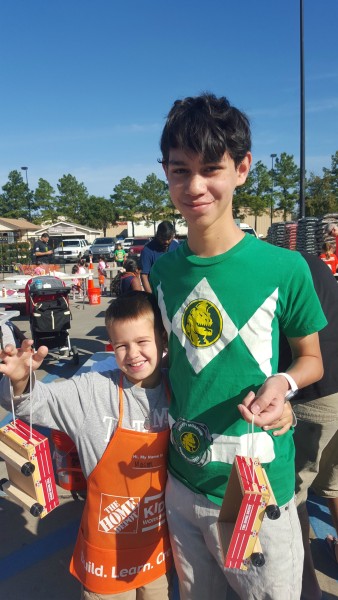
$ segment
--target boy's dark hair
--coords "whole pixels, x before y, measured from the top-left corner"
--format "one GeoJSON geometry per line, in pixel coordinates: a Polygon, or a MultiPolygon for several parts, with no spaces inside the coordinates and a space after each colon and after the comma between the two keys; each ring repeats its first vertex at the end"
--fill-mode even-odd
{"type": "Polygon", "coordinates": [[[79,271],[79,264],[74,264],[72,268],[72,269],[71,273],[74,274],[78,273],[79,271]]]}
{"type": "Polygon", "coordinates": [[[160,222],[157,228],[156,235],[157,236],[164,240],[168,240],[172,238],[173,238],[175,232],[173,224],[170,221],[167,220],[160,222]]]}
{"type": "Polygon", "coordinates": [[[160,144],[162,155],[162,164],[168,164],[170,149],[175,148],[201,155],[205,163],[219,161],[227,151],[237,167],[243,160],[251,147],[251,136],[249,119],[245,114],[230,104],[226,97],[217,97],[209,92],[196,97],[188,97],[182,100],[175,101],[167,117],[166,123],[162,133],[160,144]]]}
{"type": "Polygon", "coordinates": [[[160,310],[153,294],[142,291],[130,291],[115,299],[109,306],[105,314],[105,323],[107,328],[113,321],[122,321],[135,319],[141,316],[147,316],[150,312],[154,317],[154,328],[161,334],[165,331],[160,310]]]}

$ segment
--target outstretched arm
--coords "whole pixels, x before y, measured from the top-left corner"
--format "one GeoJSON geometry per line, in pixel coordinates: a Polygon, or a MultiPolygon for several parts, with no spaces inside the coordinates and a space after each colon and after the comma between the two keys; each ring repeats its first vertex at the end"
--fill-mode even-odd
{"type": "Polygon", "coordinates": [[[48,352],[48,348],[42,345],[36,352],[33,348],[33,340],[27,339],[22,342],[21,348],[16,348],[12,345],[7,345],[2,352],[1,350],[0,357],[3,363],[0,363],[0,372],[7,376],[12,382],[14,395],[18,396],[24,393],[28,385],[30,373],[30,361],[32,357],[32,368],[34,371],[39,368],[48,352]]]}
{"type": "MultiPolygon", "coordinates": [[[[279,376],[269,377],[259,389],[256,394],[252,391],[246,396],[238,407],[242,416],[247,422],[251,422],[253,413],[255,416],[255,424],[260,427],[270,425],[281,417],[286,395],[290,389],[287,379],[282,375],[279,376]]],[[[310,335],[299,338],[288,338],[294,360],[287,371],[295,381],[299,389],[320,380],[323,375],[323,366],[319,342],[318,332],[310,335]]]]}

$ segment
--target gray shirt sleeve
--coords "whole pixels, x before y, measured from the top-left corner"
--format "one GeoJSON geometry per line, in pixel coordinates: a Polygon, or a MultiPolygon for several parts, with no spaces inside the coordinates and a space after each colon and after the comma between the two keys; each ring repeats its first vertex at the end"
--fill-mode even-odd
{"type": "MultiPolygon", "coordinates": [[[[32,406],[33,424],[59,430],[68,434],[76,445],[84,475],[88,476],[100,459],[116,429],[119,416],[119,394],[118,390],[120,371],[116,370],[104,372],[90,372],[61,381],[45,384],[34,380],[32,398],[32,406]]],[[[153,417],[152,431],[159,431],[168,428],[168,401],[163,382],[154,389],[146,390],[133,385],[123,378],[123,427],[143,432],[144,415],[151,410],[153,417]]],[[[15,398],[15,415],[25,421],[30,421],[30,398],[28,393],[15,398]]],[[[3,407],[11,412],[11,399],[13,392],[9,379],[5,376],[0,382],[0,402],[3,407]]]]}
{"type": "Polygon", "coordinates": [[[7,323],[3,323],[1,327],[3,339],[3,344],[4,348],[7,344],[11,344],[15,346],[16,346],[16,341],[14,336],[13,331],[11,328],[7,323]]]}

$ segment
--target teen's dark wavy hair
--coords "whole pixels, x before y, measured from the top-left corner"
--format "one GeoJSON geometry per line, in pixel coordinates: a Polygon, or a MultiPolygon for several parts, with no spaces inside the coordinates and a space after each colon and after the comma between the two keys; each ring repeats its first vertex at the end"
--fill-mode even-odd
{"type": "Polygon", "coordinates": [[[226,97],[217,97],[209,92],[196,97],[188,97],[182,100],[175,101],[167,117],[166,123],[161,136],[160,145],[162,156],[162,164],[168,164],[169,158],[169,152],[171,148],[180,149],[201,155],[205,162],[219,161],[226,151],[228,152],[237,168],[251,148],[251,136],[249,119],[245,114],[230,104],[226,97]]]}

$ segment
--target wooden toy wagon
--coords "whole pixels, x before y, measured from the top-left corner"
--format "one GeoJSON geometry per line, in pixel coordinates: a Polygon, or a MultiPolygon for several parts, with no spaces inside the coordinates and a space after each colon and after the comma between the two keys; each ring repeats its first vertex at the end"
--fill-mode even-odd
{"type": "Polygon", "coordinates": [[[277,519],[280,515],[280,511],[277,505],[265,471],[257,458],[252,459],[244,456],[236,456],[232,469],[220,513],[218,523],[219,536],[224,557],[224,566],[228,568],[247,570],[251,562],[255,566],[262,566],[265,562],[258,535],[264,515],[271,519],[277,519]]]}
{"type": "Polygon", "coordinates": [[[19,419],[15,420],[0,429],[0,455],[6,463],[8,478],[0,480],[0,486],[2,490],[30,512],[34,516],[43,518],[59,504],[49,446],[48,439],[19,419]]]}

